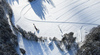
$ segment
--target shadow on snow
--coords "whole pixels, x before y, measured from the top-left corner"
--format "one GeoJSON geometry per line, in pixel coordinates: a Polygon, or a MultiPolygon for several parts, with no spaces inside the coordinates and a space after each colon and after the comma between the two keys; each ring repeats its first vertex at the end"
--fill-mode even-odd
{"type": "Polygon", "coordinates": [[[46,2],[54,7],[55,7],[53,2],[51,1],[53,0],[38,0],[31,2],[30,4],[32,8],[36,14],[37,15],[43,20],[44,18],[45,20],[45,14],[47,13],[46,10],[47,10],[45,6],[44,7],[43,2],[47,3],[46,2]],[[37,4],[36,2],[37,1],[37,4]]]}
{"type": "Polygon", "coordinates": [[[19,4],[19,0],[6,0],[9,4],[13,5],[15,1],[19,4]]]}

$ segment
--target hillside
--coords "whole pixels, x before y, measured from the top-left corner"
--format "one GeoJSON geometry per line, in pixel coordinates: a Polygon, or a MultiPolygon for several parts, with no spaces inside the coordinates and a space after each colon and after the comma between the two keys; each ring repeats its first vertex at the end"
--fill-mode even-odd
{"type": "MultiPolygon", "coordinates": [[[[8,28],[8,29],[12,31],[11,33],[14,37],[15,35],[15,40],[11,41],[17,43],[15,44],[13,43],[12,45],[16,45],[14,50],[15,53],[21,55],[81,55],[90,55],[94,52],[90,51],[95,49],[88,49],[93,47],[94,48],[97,46],[96,51],[93,51],[99,55],[99,47],[100,49],[99,41],[100,43],[99,37],[100,39],[99,34],[100,34],[98,30],[100,29],[98,25],[100,25],[100,14],[100,9],[99,11],[100,2],[99,0],[95,1],[96,0],[58,0],[33,0],[30,2],[27,0],[2,0],[0,1],[6,1],[8,5],[9,6],[4,7],[5,6],[4,4],[2,5],[1,6],[5,8],[3,14],[4,12],[6,16],[4,17],[7,17],[6,21],[3,22],[7,22],[8,28]],[[92,53],[88,54],[87,54],[88,52],[89,51],[92,53]],[[95,40],[95,38],[98,38],[98,39],[95,40]],[[83,50],[86,48],[86,51],[83,50]],[[95,32],[92,30],[96,30],[95,32]],[[93,29],[91,28],[96,27],[93,29]],[[91,46],[87,45],[90,44],[91,46]],[[95,44],[96,46],[94,46],[95,44]],[[91,34],[93,35],[90,35],[91,34]],[[97,37],[96,36],[97,34],[97,37]]],[[[9,37],[9,40],[13,38],[12,37],[9,37]]],[[[1,15],[0,16],[0,18],[2,18],[2,15],[1,15]]],[[[5,33],[9,31],[7,31],[3,34],[6,35],[5,33]]],[[[0,21],[0,23],[2,23],[1,19],[0,21]]],[[[1,30],[0,28],[0,34],[1,32],[2,28],[1,30]]],[[[7,26],[6,28],[3,28],[6,30],[7,26]]],[[[0,36],[2,37],[1,34],[0,36]]],[[[2,3],[4,2],[0,2],[2,3]]],[[[3,12],[0,13],[1,14],[3,12]]],[[[10,36],[10,34],[8,35],[10,36]]],[[[5,55],[7,55],[6,53],[5,55]]],[[[12,53],[11,55],[13,55],[12,53]]],[[[94,53],[93,55],[95,55],[94,53]]]]}

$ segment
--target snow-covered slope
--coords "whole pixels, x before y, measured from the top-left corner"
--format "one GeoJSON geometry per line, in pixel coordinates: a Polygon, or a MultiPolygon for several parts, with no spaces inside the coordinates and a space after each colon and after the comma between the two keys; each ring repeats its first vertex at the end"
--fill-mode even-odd
{"type": "MultiPolygon", "coordinates": [[[[77,42],[82,42],[84,39],[84,37],[89,31],[92,27],[99,25],[100,19],[100,7],[99,9],[100,4],[100,0],[58,0],[60,1],[56,0],[37,0],[30,3],[26,0],[7,0],[8,2],[11,6],[14,14],[13,19],[14,24],[17,25],[21,26],[24,30],[28,31],[32,31],[34,33],[38,36],[46,37],[50,38],[48,37],[58,37],[56,38],[61,39],[63,34],[66,33],[73,32],[75,33],[74,36],[77,37],[77,42]],[[39,32],[36,32],[36,31],[33,24],[35,24],[35,25],[39,30],[39,32]]],[[[50,50],[50,47],[46,44],[47,45],[41,43],[37,43],[25,40],[25,39],[20,36],[19,39],[19,43],[20,47],[24,48],[27,52],[26,54],[29,55],[52,55],[50,54],[55,55],[64,55],[64,54],[61,53],[55,45],[55,42],[54,45],[54,49],[52,50],[50,50]]],[[[66,53],[65,55],[69,54],[69,55],[72,55],[70,54],[68,53],[70,52],[66,53]]]]}
{"type": "Polygon", "coordinates": [[[82,29],[87,29],[88,26],[92,26],[92,25],[94,26],[100,24],[98,23],[99,21],[99,13],[100,11],[98,7],[100,6],[99,2],[100,2],[99,0],[95,1],[96,0],[59,0],[61,1],[55,0],[37,0],[30,3],[26,0],[25,1],[21,0],[14,0],[16,1],[11,0],[13,1],[8,1],[11,5],[14,12],[14,20],[15,18],[14,23],[16,25],[20,25],[24,30],[29,31],[35,32],[38,36],[53,37],[54,37],[54,36],[59,38],[60,39],[61,39],[61,35],[67,32],[67,33],[70,32],[79,32],[81,28],[82,29]],[[36,33],[35,28],[34,30],[33,22],[39,30],[39,33],[36,33]]]}

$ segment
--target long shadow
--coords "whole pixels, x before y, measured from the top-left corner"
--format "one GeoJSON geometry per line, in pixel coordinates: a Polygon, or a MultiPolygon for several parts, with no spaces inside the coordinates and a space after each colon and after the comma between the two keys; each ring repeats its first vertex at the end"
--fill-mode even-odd
{"type": "Polygon", "coordinates": [[[45,19],[45,14],[47,13],[46,10],[47,10],[45,6],[44,7],[43,2],[48,2],[46,3],[53,5],[51,6],[55,7],[53,2],[51,1],[53,0],[35,0],[37,1],[33,1],[30,3],[32,8],[36,14],[37,16],[38,14],[38,18],[39,16],[42,20],[45,19]]]}
{"type": "Polygon", "coordinates": [[[32,41],[27,40],[24,38],[23,37],[23,42],[25,47],[26,53],[26,55],[44,55],[44,54],[41,47],[39,43],[32,41]]]}
{"type": "Polygon", "coordinates": [[[48,43],[43,42],[45,43],[41,43],[41,49],[42,47],[44,51],[47,55],[51,55],[50,49],[49,48],[47,44],[48,43]]]}
{"type": "Polygon", "coordinates": [[[15,20],[14,13],[11,19],[11,24],[15,26],[15,20]]]}
{"type": "MultiPolygon", "coordinates": [[[[89,16],[92,16],[92,13],[90,14],[84,11],[100,3],[100,2],[95,2],[95,3],[90,4],[90,5],[85,7],[84,6],[81,6],[82,4],[78,6],[75,7],[79,7],[79,9],[75,10],[75,11],[77,11],[77,12],[72,12],[76,14],[73,14],[71,17],[69,17],[70,18],[65,20],[67,22],[67,21],[70,21],[74,19],[76,22],[83,22],[83,23],[89,23],[90,20],[93,19],[93,17],[91,18],[89,16]],[[73,18],[74,16],[78,16],[78,18],[73,18]],[[80,8],[82,8],[81,10],[80,8]],[[83,14],[80,14],[83,13],[83,14]],[[76,19],[76,20],[75,19],[76,19]],[[77,21],[76,21],[77,20],[77,21]]],[[[86,25],[82,25],[80,26],[81,27],[81,26],[86,26],[86,25]]],[[[88,2],[90,2],[90,0],[87,0],[88,2]]],[[[93,23],[93,22],[90,22],[90,25],[91,25],[91,23],[93,23]]],[[[72,25],[70,29],[73,27],[72,25]]],[[[71,24],[69,24],[66,27],[71,24]]],[[[83,4],[85,4],[84,2],[83,4]]],[[[59,25],[61,25],[60,23],[59,25]]],[[[93,12],[91,11],[91,12],[93,12]]],[[[87,3],[87,2],[86,2],[87,3]]],[[[69,11],[70,11],[70,10],[69,11]]]]}
{"type": "Polygon", "coordinates": [[[47,2],[47,3],[52,5],[54,8],[55,6],[52,0],[42,0],[46,2],[47,2]]]}
{"type": "Polygon", "coordinates": [[[6,0],[9,4],[13,5],[15,1],[19,4],[19,0],[6,0]]]}
{"type": "Polygon", "coordinates": [[[56,42],[54,42],[56,46],[57,47],[59,52],[60,52],[61,55],[65,55],[66,54],[62,51],[61,50],[57,45],[56,42]]]}

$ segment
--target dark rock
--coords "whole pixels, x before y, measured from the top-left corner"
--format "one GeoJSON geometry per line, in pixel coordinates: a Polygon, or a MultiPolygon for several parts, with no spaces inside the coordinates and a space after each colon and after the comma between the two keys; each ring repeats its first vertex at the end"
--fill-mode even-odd
{"type": "Polygon", "coordinates": [[[4,10],[2,6],[0,4],[0,19],[3,19],[4,15],[4,10]]]}
{"type": "Polygon", "coordinates": [[[7,0],[0,0],[0,55],[16,55],[14,54],[18,55],[15,49],[16,47],[15,46],[17,42],[18,44],[17,40],[17,36],[15,36],[12,32],[12,31],[8,22],[8,17],[6,17],[5,14],[7,14],[6,12],[8,12],[8,15],[9,16],[11,16],[10,18],[13,16],[9,14],[9,12],[10,14],[12,10],[11,9],[9,5],[6,1],[7,0]]]}
{"type": "Polygon", "coordinates": [[[4,55],[5,54],[1,51],[0,50],[0,55],[4,55]]]}
{"type": "Polygon", "coordinates": [[[96,27],[92,28],[92,29],[88,35],[86,35],[86,39],[85,42],[78,51],[77,54],[78,55],[100,55],[100,26],[96,27]]]}
{"type": "Polygon", "coordinates": [[[21,28],[21,27],[17,25],[17,29],[22,35],[24,37],[29,40],[38,41],[38,37],[34,34],[31,32],[27,32],[21,28]]]}
{"type": "Polygon", "coordinates": [[[94,42],[90,43],[86,43],[82,46],[81,47],[78,51],[77,55],[100,55],[100,42],[94,42]]]}
{"type": "Polygon", "coordinates": [[[34,1],[36,0],[27,0],[30,2],[34,1]]]}
{"type": "Polygon", "coordinates": [[[61,41],[59,40],[55,37],[54,36],[53,41],[61,41]]]}
{"type": "Polygon", "coordinates": [[[75,41],[76,37],[73,37],[73,34],[75,33],[71,32],[69,34],[65,33],[61,41],[63,42],[66,47],[66,49],[70,49],[72,45],[75,41]]]}
{"type": "Polygon", "coordinates": [[[38,36],[38,41],[43,42],[47,41],[47,37],[41,37],[43,36],[39,37],[38,36]]]}
{"type": "Polygon", "coordinates": [[[27,53],[26,52],[24,49],[20,48],[21,53],[23,54],[27,53]]]}

